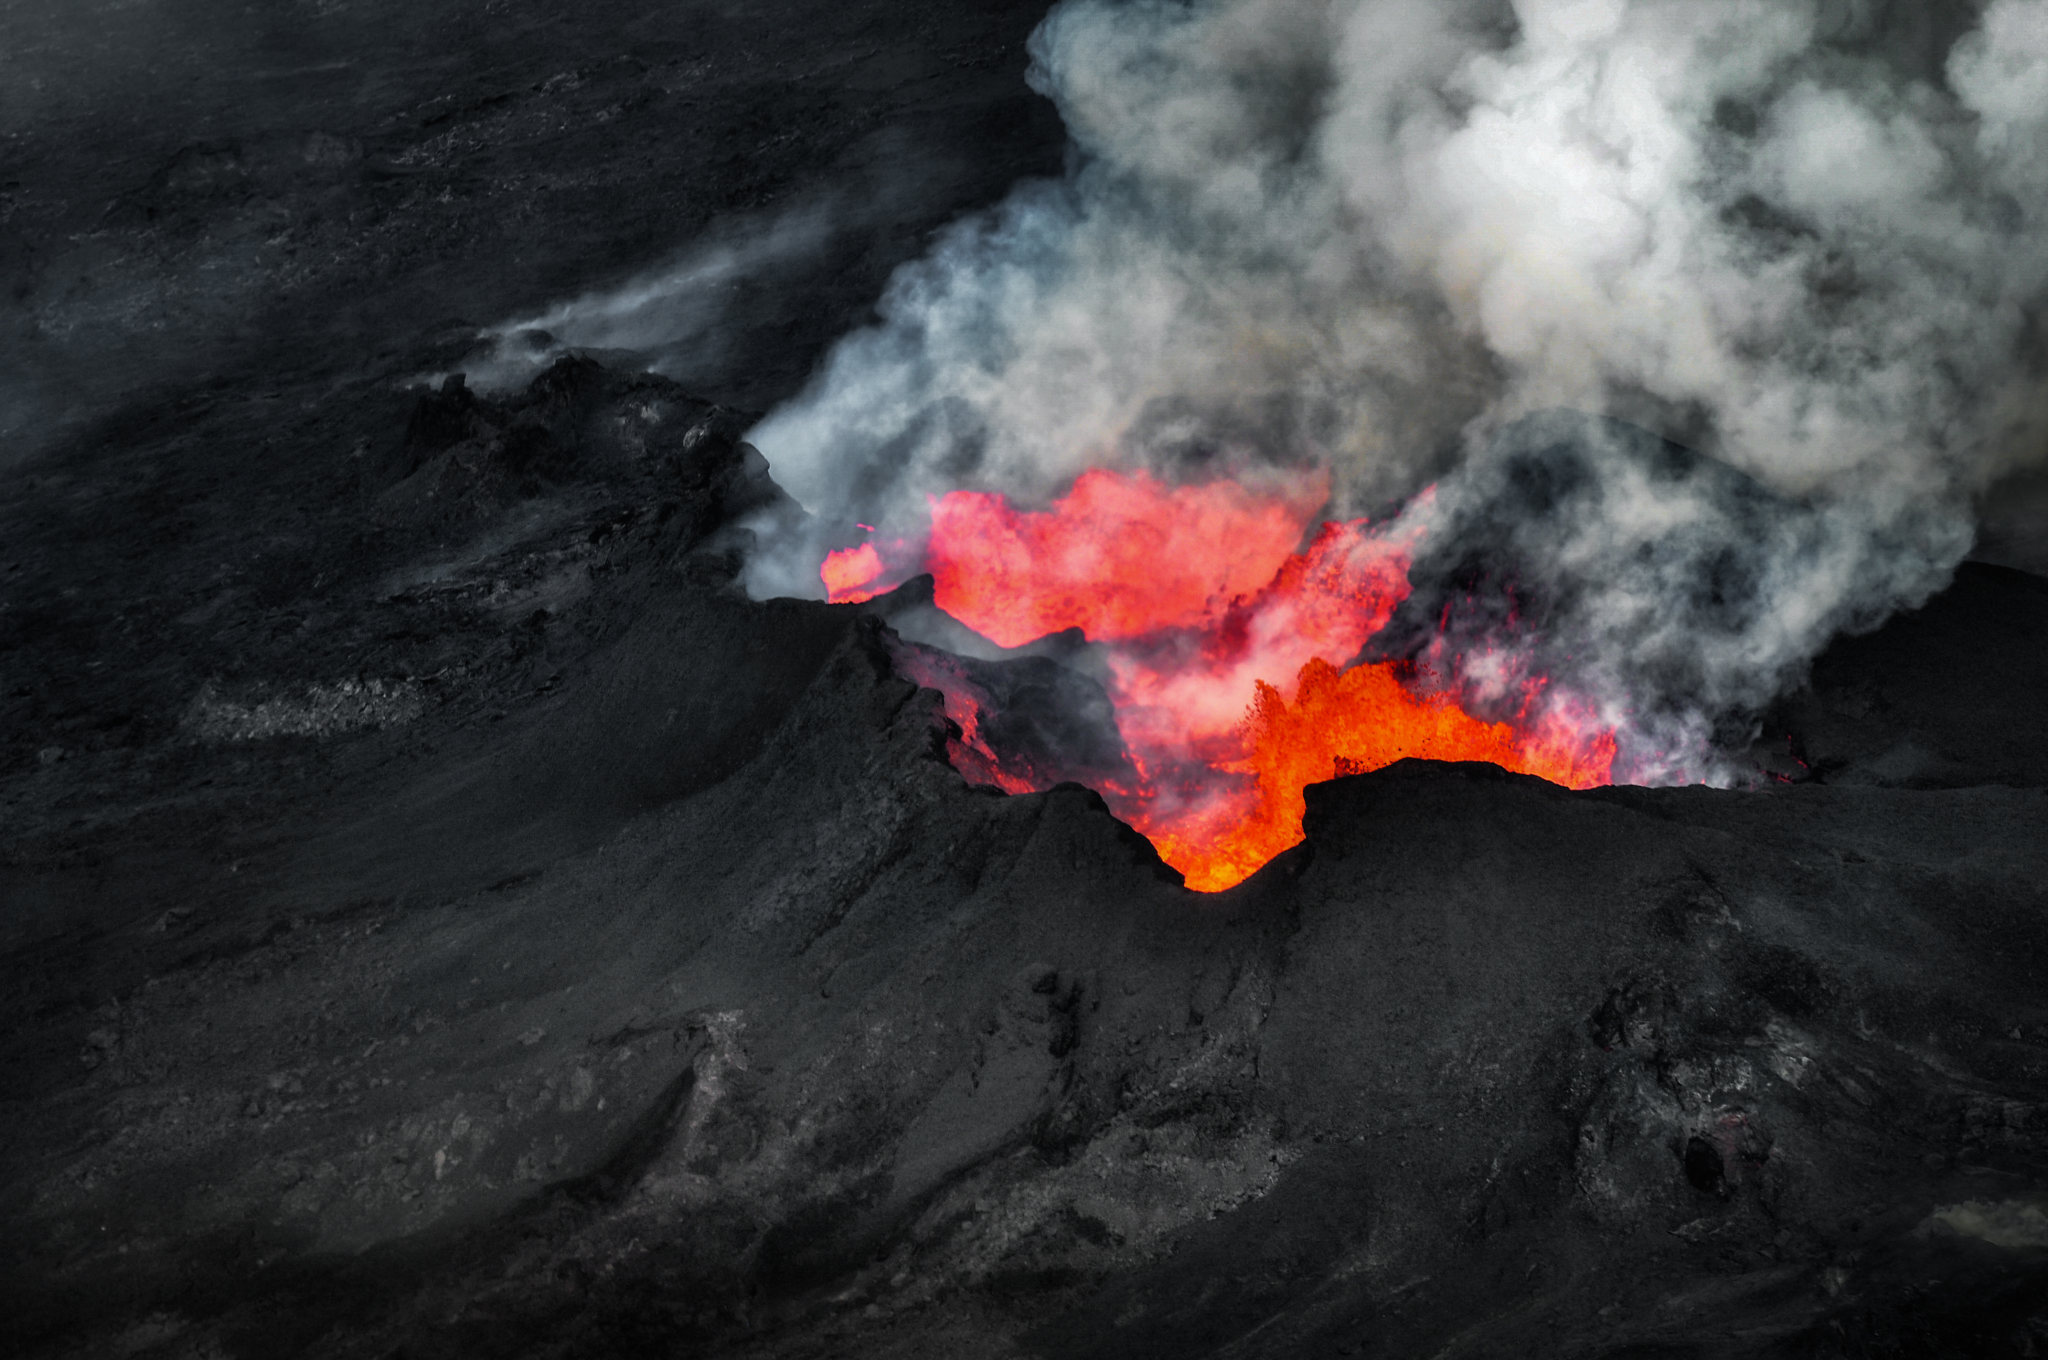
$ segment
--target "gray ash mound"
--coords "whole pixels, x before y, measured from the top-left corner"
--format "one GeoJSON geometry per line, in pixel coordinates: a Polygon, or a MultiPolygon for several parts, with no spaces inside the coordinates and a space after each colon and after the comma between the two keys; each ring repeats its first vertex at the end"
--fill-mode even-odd
{"type": "MultiPolygon", "coordinates": [[[[2020,573],[1969,566],[1926,608],[1831,649],[1765,732],[1798,784],[1573,792],[1488,767],[1407,763],[1310,788],[1306,842],[1226,894],[1193,895],[1084,787],[993,798],[947,764],[939,696],[904,677],[905,647],[886,610],[746,598],[725,525],[775,495],[727,414],[665,383],[570,361],[518,396],[331,403],[319,435],[361,456],[237,502],[247,557],[223,580],[224,523],[163,533],[164,506],[131,486],[136,460],[286,436],[271,413],[227,403],[170,422],[127,454],[64,464],[10,513],[36,612],[10,607],[4,890],[5,1145],[0,1154],[0,1325],[17,1355],[575,1356],[2026,1356],[2048,1345],[2048,733],[2030,716],[2048,666],[2048,585],[2020,573]],[[34,542],[91,521],[97,547],[71,558],[34,542]],[[149,596],[119,574],[123,554],[152,555],[149,596]]],[[[1042,657],[974,663],[1028,693],[1042,657]]]]}

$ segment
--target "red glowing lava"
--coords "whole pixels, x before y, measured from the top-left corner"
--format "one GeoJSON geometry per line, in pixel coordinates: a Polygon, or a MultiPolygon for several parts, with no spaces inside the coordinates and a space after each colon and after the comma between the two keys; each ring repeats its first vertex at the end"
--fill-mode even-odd
{"type": "Polygon", "coordinates": [[[882,574],[884,566],[874,544],[862,544],[857,547],[835,551],[829,554],[821,570],[821,576],[828,588],[828,597],[836,603],[868,599],[876,592],[862,589],[882,574]]]}
{"type": "MultiPolygon", "coordinates": [[[[1257,486],[1225,481],[1174,487],[1150,475],[1095,469],[1044,511],[1018,510],[999,494],[955,492],[932,501],[930,534],[920,548],[901,539],[833,552],[821,573],[835,602],[870,598],[920,569],[934,574],[936,603],[954,617],[1005,647],[1073,627],[1106,648],[1117,726],[1138,775],[1134,786],[1103,788],[1104,797],[1199,891],[1227,889],[1300,840],[1305,785],[1412,757],[1485,761],[1575,787],[1609,783],[1617,745],[1612,730],[1544,702],[1548,683],[1539,675],[1521,681],[1509,716],[1491,722],[1469,713],[1451,689],[1426,687],[1391,663],[1348,665],[1409,593],[1407,570],[1419,530],[1361,520],[1323,523],[1303,551],[1294,551],[1329,493],[1326,473],[1305,473],[1257,486]]],[[[987,700],[959,673],[911,676],[946,693],[948,712],[963,729],[951,752],[964,774],[1015,792],[1050,786],[1059,773],[1022,768],[981,740],[978,717],[987,700]]]]}
{"type": "Polygon", "coordinates": [[[1230,481],[1173,487],[1146,473],[1122,474],[1098,468],[1084,473],[1046,512],[1017,511],[1000,493],[953,492],[932,501],[930,535],[920,555],[905,542],[890,543],[890,563],[874,542],[830,552],[820,573],[833,603],[858,602],[882,593],[918,570],[935,576],[935,603],[1002,646],[1016,646],[1072,626],[1096,641],[1135,637],[1197,623],[1216,607],[1266,585],[1292,554],[1307,521],[1328,496],[1328,476],[1320,470],[1277,482],[1264,493],[1230,481]]]}
{"type": "Polygon", "coordinates": [[[1002,646],[1014,646],[1075,626],[1093,641],[1122,640],[1197,625],[1221,605],[1268,584],[1289,558],[1308,519],[1328,497],[1328,478],[1319,472],[1277,485],[1263,495],[1231,481],[1172,487],[1145,473],[1123,475],[1099,468],[1085,473],[1045,512],[1020,512],[997,494],[954,492],[935,502],[925,568],[935,577],[935,603],[1002,646]]]}

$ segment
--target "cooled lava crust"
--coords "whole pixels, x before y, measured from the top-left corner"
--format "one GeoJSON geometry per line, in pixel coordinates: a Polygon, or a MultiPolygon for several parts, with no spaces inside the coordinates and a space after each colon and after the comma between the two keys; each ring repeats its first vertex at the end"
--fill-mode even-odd
{"type": "Polygon", "coordinates": [[[1230,892],[1195,895],[1085,787],[1001,797],[949,766],[938,696],[903,679],[882,611],[743,596],[730,521],[781,494],[738,435],[849,324],[915,230],[851,241],[848,283],[764,282],[760,319],[693,387],[572,358],[510,397],[400,390],[452,352],[437,298],[487,319],[557,295],[730,204],[830,180],[888,127],[971,168],[911,194],[931,223],[1059,160],[1049,114],[1009,100],[1033,12],[903,4],[775,18],[600,5],[574,23],[513,3],[480,50],[444,43],[410,65],[377,51],[454,13],[358,5],[337,51],[163,49],[165,70],[206,76],[141,132],[112,93],[73,90],[12,144],[9,338],[46,414],[37,450],[6,467],[0,547],[0,1341],[19,1356],[1791,1356],[2032,1356],[2048,1341],[2048,580],[1973,563],[1927,608],[1833,648],[1764,725],[1760,789],[1568,790],[1486,766],[1410,763],[1310,787],[1305,842],[1230,892]],[[141,278],[172,338],[51,327],[141,278]],[[259,122],[289,147],[320,130],[341,146],[277,181],[259,122]],[[387,84],[322,86],[328,61],[382,61],[387,84]],[[205,282],[221,241],[246,243],[239,293],[205,282]],[[549,254],[541,273],[507,271],[508,245],[549,254]],[[1000,133],[994,165],[943,154],[1000,133]]]}

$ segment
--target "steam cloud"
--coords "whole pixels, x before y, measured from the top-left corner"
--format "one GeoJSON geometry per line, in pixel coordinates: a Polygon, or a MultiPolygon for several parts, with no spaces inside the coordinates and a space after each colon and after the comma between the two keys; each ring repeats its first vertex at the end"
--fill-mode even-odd
{"type": "Polygon", "coordinates": [[[1077,150],[1066,180],[1025,185],[893,279],[877,326],[845,338],[803,396],[771,415],[751,436],[813,519],[766,535],[748,570],[756,594],[820,594],[815,566],[855,520],[900,528],[921,522],[926,496],[965,486],[1043,500],[1093,464],[1242,474],[1261,465],[1321,462],[1336,473],[1336,513],[1358,514],[1438,483],[1427,514],[1441,543],[1508,552],[1520,580],[1550,601],[1530,645],[1625,735],[1619,775],[1647,779],[1712,777],[1712,725],[1767,703],[1832,635],[1925,599],[1971,546],[1970,497],[2044,449],[2043,297],[2048,295],[2048,0],[1911,8],[1878,0],[1133,0],[1063,0],[1034,35],[1032,82],[1059,106],[1077,150]],[[1688,461],[1614,422],[1531,415],[1556,408],[1619,417],[1713,455],[1688,461]]]}

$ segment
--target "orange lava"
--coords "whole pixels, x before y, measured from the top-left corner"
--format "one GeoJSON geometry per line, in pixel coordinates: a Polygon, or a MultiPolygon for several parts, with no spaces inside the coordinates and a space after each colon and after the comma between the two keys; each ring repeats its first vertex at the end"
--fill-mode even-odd
{"type": "Polygon", "coordinates": [[[828,555],[821,569],[821,576],[828,589],[828,598],[834,602],[855,602],[870,598],[879,592],[869,588],[884,573],[884,566],[874,544],[864,543],[856,547],[834,551],[828,555]]]}
{"type": "MultiPolygon", "coordinates": [[[[1073,627],[1104,647],[1117,726],[1138,776],[1135,786],[1100,790],[1117,814],[1146,835],[1195,890],[1230,888],[1301,839],[1305,785],[1411,758],[1490,762],[1576,788],[1609,783],[1616,747],[1613,731],[1547,703],[1543,677],[1525,679],[1510,717],[1488,722],[1468,712],[1450,688],[1420,688],[1393,663],[1349,665],[1409,592],[1407,573],[1418,530],[1360,520],[1322,523],[1304,549],[1296,551],[1329,491],[1326,473],[1299,474],[1261,486],[1222,481],[1174,487],[1148,474],[1095,469],[1044,511],[1018,510],[999,494],[956,492],[932,500],[930,533],[920,548],[901,538],[834,552],[821,571],[833,601],[868,599],[921,569],[933,573],[938,606],[1004,647],[1073,627]]],[[[931,673],[909,677],[947,693],[947,712],[963,730],[948,750],[964,775],[1014,792],[1049,787],[1061,772],[1030,769],[988,747],[977,730],[986,698],[963,674],[926,661],[931,673]]]]}
{"type": "Polygon", "coordinates": [[[1339,776],[1375,770],[1405,758],[1489,762],[1576,789],[1609,783],[1616,742],[1611,732],[1595,731],[1589,740],[1559,721],[1538,719],[1524,725],[1483,721],[1468,714],[1449,693],[1418,694],[1403,682],[1393,663],[1363,664],[1342,672],[1318,657],[1300,669],[1293,702],[1261,680],[1242,729],[1247,754],[1229,770],[1253,777],[1249,796],[1227,797],[1182,818],[1140,819],[1134,823],[1185,876],[1188,887],[1209,892],[1235,885],[1276,855],[1301,841],[1305,786],[1339,776]]]}

